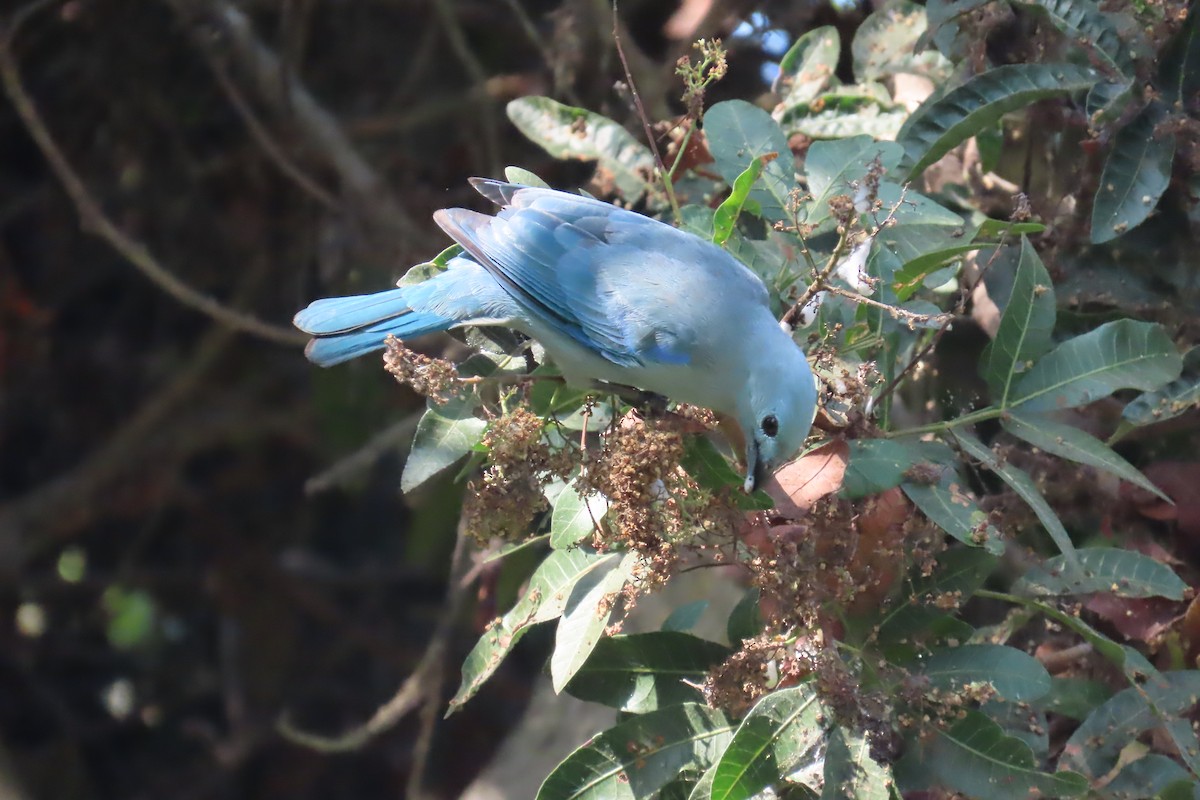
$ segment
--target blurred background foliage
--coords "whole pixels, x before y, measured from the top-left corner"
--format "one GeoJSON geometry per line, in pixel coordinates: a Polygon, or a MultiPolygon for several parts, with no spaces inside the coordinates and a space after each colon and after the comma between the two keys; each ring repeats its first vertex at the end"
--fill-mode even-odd
{"type": "MultiPolygon", "coordinates": [[[[281,713],[305,729],[339,732],[368,719],[418,667],[430,639],[443,641],[439,672],[452,677],[484,624],[510,603],[521,571],[463,563],[447,587],[461,493],[449,474],[406,499],[398,491],[406,449],[425,401],[394,382],[373,359],[322,372],[304,361],[289,317],[316,296],[378,290],[446,245],[429,216],[439,207],[484,205],[465,181],[518,163],[562,188],[586,182],[591,165],[553,160],[507,122],[505,102],[544,94],[616,119],[640,135],[613,42],[613,15],[607,0],[8,0],[0,13],[0,66],[9,102],[0,105],[0,672],[0,794],[18,798],[457,797],[489,760],[528,700],[530,677],[541,668],[549,642],[535,630],[465,709],[436,726],[455,681],[446,679],[437,700],[353,753],[317,756],[277,734],[281,713]]],[[[1097,190],[1103,154],[1084,143],[1063,163],[1062,119],[1029,119],[1006,134],[1020,160],[991,165],[1012,184],[970,186],[995,217],[1011,211],[1011,186],[1023,187],[1041,218],[1060,221],[1039,243],[1064,304],[1086,314],[1139,313],[1187,330],[1197,299],[1191,188],[1176,187],[1151,221],[1085,260],[1086,234],[1052,201],[1067,189],[1097,190]]],[[[708,91],[706,102],[766,95],[780,55],[798,34],[831,24],[847,43],[871,8],[822,1],[622,0],[617,27],[652,121],[685,113],[674,65],[699,37],[726,38],[730,74],[708,91]]],[[[937,396],[953,407],[976,391],[973,366],[955,367],[957,353],[977,353],[985,335],[966,325],[945,338],[937,396]]],[[[972,57],[1001,64],[1026,60],[1030,20],[992,20],[972,57]]],[[[1085,515],[1096,501],[1077,471],[1044,465],[1053,500],[1085,515]]],[[[1187,482],[1198,473],[1183,436],[1171,440],[1154,480],[1187,482]]],[[[1173,512],[1181,529],[1200,534],[1200,511],[1192,499],[1173,512]]],[[[850,48],[842,48],[839,77],[853,79],[850,48]]],[[[1194,433],[1195,411],[1171,424],[1194,433]]]]}

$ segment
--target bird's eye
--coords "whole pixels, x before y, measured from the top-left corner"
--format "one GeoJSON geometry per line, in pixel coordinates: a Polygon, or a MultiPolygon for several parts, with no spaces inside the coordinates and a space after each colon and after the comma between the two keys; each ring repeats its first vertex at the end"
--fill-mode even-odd
{"type": "Polygon", "coordinates": [[[768,437],[773,438],[778,434],[779,426],[777,418],[773,415],[767,415],[761,421],[760,426],[763,433],[768,437]]]}

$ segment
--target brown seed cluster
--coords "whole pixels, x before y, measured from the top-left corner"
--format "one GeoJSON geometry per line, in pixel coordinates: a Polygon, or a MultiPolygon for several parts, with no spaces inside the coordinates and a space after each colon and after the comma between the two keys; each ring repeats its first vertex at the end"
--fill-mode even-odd
{"type": "Polygon", "coordinates": [[[453,363],[446,360],[428,356],[409,349],[401,340],[389,335],[385,341],[386,349],[384,356],[385,367],[400,383],[410,386],[413,390],[439,404],[447,403],[463,384],[453,363]]]}
{"type": "Polygon", "coordinates": [[[805,667],[796,660],[794,647],[780,637],[768,635],[744,640],[741,647],[707,676],[702,688],[706,701],[712,707],[722,709],[739,718],[761,697],[779,685],[781,671],[788,673],[804,671],[805,667]]]}
{"type": "Polygon", "coordinates": [[[601,448],[588,459],[579,481],[580,490],[604,494],[610,507],[596,545],[636,550],[643,557],[637,580],[644,591],[665,583],[684,550],[704,551],[706,540],[720,539],[728,544],[744,515],[728,491],[713,492],[700,486],[681,466],[685,453],[683,432],[696,433],[716,424],[710,413],[687,409],[683,414],[670,414],[666,418],[646,420],[631,414],[606,434],[601,448]]]}
{"type": "Polygon", "coordinates": [[[587,464],[579,481],[581,491],[601,493],[609,499],[608,528],[617,541],[650,556],[666,556],[671,549],[669,542],[681,532],[683,521],[676,495],[685,488],[685,477],[679,467],[684,452],[683,437],[676,431],[665,428],[656,422],[629,416],[608,433],[600,450],[587,464]]]}
{"type": "Polygon", "coordinates": [[[552,450],[545,440],[543,419],[519,405],[514,411],[493,419],[481,442],[488,451],[488,463],[481,476],[468,485],[463,512],[466,528],[478,541],[484,542],[494,537],[513,539],[525,536],[535,516],[549,507],[542,489],[554,478],[565,479],[571,472],[574,460],[570,450],[552,450]]]}

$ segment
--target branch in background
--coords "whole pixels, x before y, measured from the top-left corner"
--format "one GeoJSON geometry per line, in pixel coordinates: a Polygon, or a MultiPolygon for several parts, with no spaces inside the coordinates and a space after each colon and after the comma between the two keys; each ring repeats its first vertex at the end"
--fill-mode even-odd
{"type": "MultiPolygon", "coordinates": [[[[100,498],[120,477],[148,462],[177,459],[228,437],[227,428],[244,437],[246,422],[237,420],[235,415],[211,414],[206,406],[203,417],[180,419],[181,408],[197,393],[207,375],[236,339],[230,327],[213,326],[176,374],[113,433],[74,468],[0,508],[0,563],[13,570],[55,543],[66,532],[75,531],[104,508],[100,498]],[[67,528],[51,529],[51,522],[57,519],[67,519],[67,528]]],[[[234,297],[239,301],[249,298],[266,278],[268,262],[263,261],[246,271],[234,297]]],[[[294,414],[288,413],[269,420],[253,416],[254,435],[269,435],[294,425],[294,414]]]]}
{"type": "Polygon", "coordinates": [[[680,208],[674,192],[671,176],[674,172],[668,170],[663,159],[631,71],[622,43],[620,33],[620,22],[617,1],[613,0],[612,12],[613,16],[612,38],[639,118],[641,122],[649,146],[654,156],[659,177],[671,206],[675,223],[681,226],[682,220],[680,208]]]}
{"type": "Polygon", "coordinates": [[[285,78],[285,69],[279,57],[259,40],[250,21],[243,12],[225,0],[164,0],[193,32],[193,41],[212,58],[227,58],[257,97],[275,114],[291,122],[306,146],[323,159],[338,176],[342,189],[355,213],[360,215],[380,238],[381,250],[388,257],[394,252],[399,242],[421,236],[422,230],[409,218],[379,175],[356,150],[336,118],[314,98],[295,74],[285,78]],[[222,35],[213,37],[213,27],[222,35]]]}
{"type": "Polygon", "coordinates": [[[83,229],[104,239],[154,284],[182,304],[208,316],[233,330],[250,334],[275,343],[293,346],[303,345],[307,338],[294,330],[262,321],[253,316],[231,308],[193,288],[165,269],[143,245],[129,237],[107,218],[63,153],[24,87],[12,46],[16,34],[32,12],[47,4],[37,3],[15,16],[6,27],[0,41],[0,79],[9,98],[31,137],[42,152],[63,188],[76,207],[83,229]]]}
{"type": "Polygon", "coordinates": [[[309,176],[285,153],[256,115],[235,83],[231,80],[225,67],[210,53],[209,62],[218,83],[258,144],[270,160],[274,162],[281,172],[328,209],[335,211],[340,207],[338,201],[309,176]]]}
{"type": "Polygon", "coordinates": [[[438,715],[429,713],[429,707],[440,708],[441,700],[440,688],[444,679],[444,663],[454,623],[463,608],[468,585],[463,579],[467,573],[470,561],[465,528],[460,521],[447,584],[446,601],[437,626],[414,672],[407,678],[393,697],[376,711],[366,723],[339,736],[329,737],[304,731],[296,727],[286,713],[280,717],[275,728],[283,738],[324,753],[346,752],[359,749],[372,739],[388,730],[424,702],[425,711],[421,721],[420,740],[425,745],[416,756],[410,784],[422,782],[428,745],[438,715]]]}
{"type": "MultiPolygon", "coordinates": [[[[486,72],[472,50],[448,0],[434,0],[434,8],[441,22],[452,50],[460,62],[475,86],[484,87],[488,79],[486,72]]],[[[498,132],[496,123],[494,101],[490,94],[486,94],[478,107],[480,111],[484,157],[488,171],[492,174],[498,174],[502,166],[499,155],[498,132]]]]}
{"type": "Polygon", "coordinates": [[[410,444],[418,423],[425,411],[424,407],[409,415],[380,432],[351,454],[341,459],[319,474],[310,478],[304,485],[305,493],[310,495],[319,493],[340,486],[373,466],[385,454],[405,448],[410,444]]]}
{"type": "Polygon", "coordinates": [[[582,102],[574,88],[565,78],[553,51],[541,35],[533,21],[518,0],[505,0],[526,36],[538,51],[547,67],[551,72],[555,94],[563,96],[573,105],[579,106],[582,102]]]}

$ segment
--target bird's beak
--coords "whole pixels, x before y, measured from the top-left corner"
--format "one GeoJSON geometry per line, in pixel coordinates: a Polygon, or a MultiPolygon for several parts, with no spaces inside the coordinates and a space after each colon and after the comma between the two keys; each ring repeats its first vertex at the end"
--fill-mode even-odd
{"type": "Polygon", "coordinates": [[[761,459],[757,443],[751,438],[747,441],[746,454],[746,476],[743,488],[748,495],[764,484],[771,472],[767,463],[761,459]]]}

